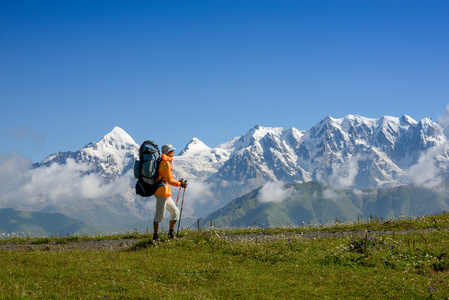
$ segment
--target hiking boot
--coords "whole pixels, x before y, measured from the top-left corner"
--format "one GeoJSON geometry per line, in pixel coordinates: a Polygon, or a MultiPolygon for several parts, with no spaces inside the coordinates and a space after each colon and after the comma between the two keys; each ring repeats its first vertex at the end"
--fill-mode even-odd
{"type": "Polygon", "coordinates": [[[174,230],[170,229],[168,234],[168,238],[170,239],[174,239],[175,235],[174,237],[174,230]]]}
{"type": "Polygon", "coordinates": [[[159,235],[158,234],[154,234],[153,237],[153,241],[160,241],[159,235]]]}

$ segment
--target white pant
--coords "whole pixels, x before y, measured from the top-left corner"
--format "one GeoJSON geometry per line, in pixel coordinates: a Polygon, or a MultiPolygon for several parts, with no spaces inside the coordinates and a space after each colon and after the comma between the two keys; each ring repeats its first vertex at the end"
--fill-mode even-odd
{"type": "Polygon", "coordinates": [[[176,222],[179,218],[179,211],[171,197],[161,197],[157,195],[155,195],[156,199],[156,211],[155,215],[154,222],[159,223],[161,223],[164,218],[166,208],[169,211],[170,215],[170,220],[176,220],[176,222]]]}

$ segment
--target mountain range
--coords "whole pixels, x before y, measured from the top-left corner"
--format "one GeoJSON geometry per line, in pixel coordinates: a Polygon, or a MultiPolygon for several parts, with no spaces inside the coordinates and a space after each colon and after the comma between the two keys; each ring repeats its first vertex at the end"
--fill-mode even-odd
{"type": "Polygon", "coordinates": [[[209,148],[197,139],[193,139],[176,159],[176,173],[185,178],[197,178],[208,184],[213,193],[212,202],[216,210],[231,200],[250,192],[268,182],[273,181],[296,183],[311,181],[317,181],[336,188],[381,188],[412,184],[431,186],[442,182],[447,178],[449,161],[448,154],[448,142],[443,127],[427,118],[418,122],[405,115],[399,118],[391,117],[383,117],[379,119],[373,119],[352,115],[339,119],[327,117],[307,131],[301,131],[294,128],[290,129],[256,126],[244,134],[214,148],[209,148]]]}
{"type": "MultiPolygon", "coordinates": [[[[449,163],[449,146],[444,127],[428,118],[417,121],[406,115],[399,118],[386,116],[378,119],[350,115],[339,119],[327,117],[308,130],[300,130],[293,128],[255,126],[245,133],[213,148],[194,137],[174,159],[174,177],[188,179],[190,183],[187,193],[189,200],[182,213],[186,216],[203,217],[220,209],[235,199],[256,191],[269,182],[275,182],[295,184],[314,182],[339,190],[386,189],[406,185],[430,188],[446,182],[449,163]]],[[[135,179],[132,174],[133,163],[138,156],[139,145],[122,128],[116,127],[97,142],[88,144],[78,151],[51,154],[40,163],[35,163],[25,186],[27,191],[33,190],[33,176],[37,174],[75,174],[71,177],[72,183],[67,186],[57,186],[37,191],[32,202],[22,206],[18,204],[13,208],[22,210],[60,213],[92,225],[111,226],[151,219],[154,212],[154,204],[151,199],[137,197],[134,192],[135,179]],[[64,170],[58,173],[54,169],[64,170]]],[[[343,218],[353,217],[358,214],[365,215],[370,212],[358,209],[343,218]]],[[[322,222],[328,220],[324,218],[308,219],[313,221],[322,222]]],[[[175,198],[178,192],[175,188],[173,194],[175,198]]]]}

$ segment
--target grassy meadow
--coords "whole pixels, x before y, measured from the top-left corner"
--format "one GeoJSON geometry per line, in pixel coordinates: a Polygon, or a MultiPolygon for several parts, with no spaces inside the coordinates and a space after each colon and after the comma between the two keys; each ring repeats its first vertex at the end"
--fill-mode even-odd
{"type": "Polygon", "coordinates": [[[75,299],[344,299],[449,299],[449,214],[387,221],[369,220],[351,223],[335,223],[318,227],[248,228],[244,229],[230,228],[222,229],[211,227],[195,230],[182,231],[178,239],[153,243],[151,235],[135,232],[122,235],[54,237],[13,237],[0,239],[0,299],[56,299],[60,298],[75,299]],[[77,248],[76,244],[96,242],[106,240],[132,241],[133,245],[122,249],[110,250],[77,248]],[[71,250],[63,245],[76,245],[71,250]]]}

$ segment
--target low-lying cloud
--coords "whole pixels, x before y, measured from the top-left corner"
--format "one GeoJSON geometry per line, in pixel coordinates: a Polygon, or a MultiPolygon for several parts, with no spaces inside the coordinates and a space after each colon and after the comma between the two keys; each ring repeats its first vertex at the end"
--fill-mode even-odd
{"type": "Polygon", "coordinates": [[[334,189],[330,188],[329,189],[325,189],[323,192],[323,197],[326,199],[331,200],[335,202],[341,197],[334,189]]]}
{"type": "MultiPolygon", "coordinates": [[[[446,161],[449,156],[449,142],[445,142],[428,149],[420,155],[417,163],[409,168],[405,173],[407,177],[409,177],[413,184],[423,186],[429,188],[433,188],[441,184],[445,179],[443,173],[447,172],[449,166],[448,166],[446,161]]],[[[448,104],[443,115],[438,117],[438,124],[443,128],[446,135],[447,136],[449,132],[449,104],[448,104]]]]}
{"type": "MultiPolygon", "coordinates": [[[[407,175],[413,183],[413,184],[423,186],[429,188],[433,188],[439,185],[444,181],[444,177],[442,173],[442,169],[437,165],[439,162],[439,158],[446,159],[448,155],[447,150],[449,146],[446,142],[444,144],[435,146],[429,149],[420,156],[417,163],[409,168],[406,173],[407,175]]],[[[447,171],[447,165],[446,168],[447,171]]]]}
{"type": "Polygon", "coordinates": [[[183,216],[191,217],[194,213],[197,210],[201,211],[201,206],[209,206],[210,202],[214,202],[214,192],[213,194],[214,185],[204,182],[196,180],[188,180],[188,186],[184,191],[183,189],[179,190],[179,187],[171,187],[172,193],[172,198],[175,203],[178,202],[178,206],[180,209],[182,202],[182,197],[184,196],[183,216]],[[179,200],[177,199],[179,194],[179,200]]]}
{"type": "Polygon", "coordinates": [[[43,201],[53,204],[65,203],[82,199],[93,199],[111,197],[129,190],[131,177],[124,176],[112,183],[106,183],[104,179],[99,174],[91,172],[95,166],[87,163],[77,163],[72,159],[68,159],[64,165],[54,164],[47,167],[42,167],[33,169],[31,161],[16,152],[7,154],[3,153],[0,156],[0,179],[2,183],[0,187],[0,207],[6,207],[17,208],[36,205],[43,201]]]}
{"type": "Polygon", "coordinates": [[[355,181],[357,174],[358,176],[359,168],[358,162],[361,158],[360,154],[347,159],[341,166],[332,165],[332,173],[329,177],[329,183],[332,187],[341,188],[349,188],[355,185],[355,181]]]}
{"type": "MultiPolygon", "coordinates": [[[[88,199],[105,199],[126,193],[133,192],[134,182],[131,172],[122,176],[117,180],[108,184],[100,174],[94,172],[95,166],[88,163],[78,163],[72,159],[67,159],[66,163],[62,165],[55,163],[49,166],[33,168],[32,161],[16,152],[0,153],[0,208],[11,208],[29,210],[39,209],[46,205],[58,205],[88,199]]],[[[189,185],[185,192],[185,204],[183,208],[183,216],[193,216],[196,210],[201,211],[202,206],[206,207],[213,203],[215,198],[213,191],[216,185],[196,180],[189,180],[189,185]]],[[[148,198],[143,207],[153,213],[155,207],[154,198],[148,198]]],[[[179,188],[172,187],[172,197],[175,202],[178,196],[179,188]]],[[[181,207],[183,190],[180,191],[178,207],[181,207]]]]}
{"type": "Polygon", "coordinates": [[[280,181],[278,182],[271,181],[273,182],[268,182],[260,189],[258,198],[259,202],[263,203],[272,202],[281,202],[293,196],[294,191],[294,187],[292,186],[288,188],[286,188],[285,183],[280,181]]]}
{"type": "Polygon", "coordinates": [[[445,127],[445,126],[449,125],[449,103],[446,107],[444,115],[440,116],[438,116],[438,122],[441,126],[445,127]]]}

